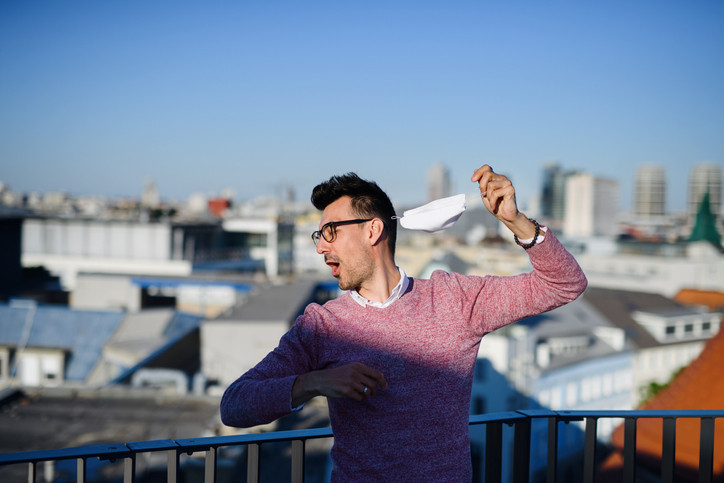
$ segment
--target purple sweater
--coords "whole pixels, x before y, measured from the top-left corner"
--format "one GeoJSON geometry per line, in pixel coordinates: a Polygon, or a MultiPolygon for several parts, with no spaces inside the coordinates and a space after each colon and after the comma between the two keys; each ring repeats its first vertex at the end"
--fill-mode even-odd
{"type": "Polygon", "coordinates": [[[574,259],[548,230],[544,241],[527,251],[534,269],[530,273],[507,277],[475,277],[436,271],[429,280],[414,279],[401,298],[386,308],[362,307],[346,294],[323,305],[310,304],[273,351],[256,366],[238,379],[226,390],[221,403],[222,422],[230,426],[247,427],[270,422],[291,412],[291,390],[296,376],[314,370],[359,362],[383,372],[389,388],[362,402],[346,399],[328,399],[329,413],[334,436],[332,481],[470,481],[471,473],[468,421],[473,372],[482,336],[511,322],[556,308],[577,298],[586,288],[586,278],[574,259]]]}

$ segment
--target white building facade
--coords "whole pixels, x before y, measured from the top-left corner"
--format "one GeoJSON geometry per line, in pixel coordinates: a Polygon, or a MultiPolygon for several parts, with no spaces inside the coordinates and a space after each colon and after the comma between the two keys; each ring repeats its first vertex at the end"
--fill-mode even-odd
{"type": "Polygon", "coordinates": [[[619,189],[617,181],[608,179],[598,178],[586,173],[578,173],[567,176],[566,183],[565,208],[563,231],[567,237],[611,237],[617,235],[617,227],[616,218],[619,207],[619,189]]]}

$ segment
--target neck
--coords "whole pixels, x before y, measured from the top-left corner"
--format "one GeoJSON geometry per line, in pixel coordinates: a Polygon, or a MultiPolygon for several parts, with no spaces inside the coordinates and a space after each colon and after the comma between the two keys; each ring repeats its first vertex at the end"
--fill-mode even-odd
{"type": "Polygon", "coordinates": [[[363,283],[357,290],[359,294],[368,300],[383,303],[388,300],[395,286],[399,283],[401,276],[399,270],[395,264],[393,259],[389,258],[379,264],[374,276],[369,280],[363,283]]]}

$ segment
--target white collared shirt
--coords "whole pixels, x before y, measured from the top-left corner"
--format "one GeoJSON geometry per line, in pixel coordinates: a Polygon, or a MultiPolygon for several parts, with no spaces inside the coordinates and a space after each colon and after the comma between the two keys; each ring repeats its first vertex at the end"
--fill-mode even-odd
{"type": "Polygon", "coordinates": [[[354,300],[363,307],[371,306],[378,308],[385,308],[400,298],[406,291],[409,285],[409,278],[401,267],[397,267],[400,273],[400,280],[396,286],[393,289],[388,299],[383,303],[369,300],[362,296],[355,290],[350,290],[350,294],[353,299],[354,300]]]}

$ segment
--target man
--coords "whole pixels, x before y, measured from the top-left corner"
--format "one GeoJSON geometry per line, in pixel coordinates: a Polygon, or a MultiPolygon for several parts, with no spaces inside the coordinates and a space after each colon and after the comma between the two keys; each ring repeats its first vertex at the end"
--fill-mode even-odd
{"type": "Polygon", "coordinates": [[[586,279],[577,263],[550,232],[518,211],[514,188],[508,179],[485,165],[475,171],[471,179],[478,184],[485,207],[513,232],[515,240],[527,250],[534,271],[509,277],[474,277],[436,271],[429,280],[408,278],[393,260],[397,225],[389,198],[375,183],[362,180],[353,174],[335,177],[313,189],[312,202],[323,212],[319,230],[312,235],[341,289],[350,291],[322,306],[311,303],[271,354],[227,388],[220,405],[223,423],[241,428],[270,422],[295,410],[317,395],[327,396],[334,439],[332,481],[467,481],[471,479],[468,415],[474,367],[481,338],[489,332],[520,319],[547,311],[576,299],[586,287],[586,279]]]}

